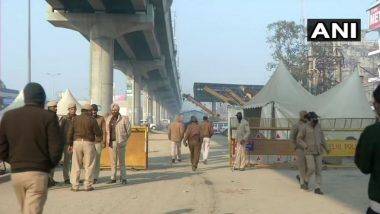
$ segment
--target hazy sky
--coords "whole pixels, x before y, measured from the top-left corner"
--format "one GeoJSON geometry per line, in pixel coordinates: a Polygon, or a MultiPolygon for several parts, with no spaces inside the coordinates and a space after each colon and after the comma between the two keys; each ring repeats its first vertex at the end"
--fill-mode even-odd
{"type": "MultiPolygon", "coordinates": [[[[271,60],[270,51],[266,42],[267,33],[266,26],[271,23],[280,20],[292,20],[300,23],[301,13],[301,0],[262,0],[174,0],[173,8],[176,15],[176,40],[178,47],[182,87],[184,92],[192,92],[193,82],[207,82],[253,84],[264,84],[271,75],[265,69],[267,63],[271,60]]],[[[69,30],[55,27],[46,21],[46,2],[42,0],[32,0],[32,81],[40,82],[46,89],[49,97],[54,92],[61,91],[69,87],[78,99],[86,99],[89,95],[89,42],[79,33],[69,30]],[[59,76],[53,77],[47,73],[55,74],[60,72],[59,76]]],[[[1,0],[1,78],[9,88],[22,89],[26,82],[27,74],[27,0],[1,0]]],[[[362,18],[362,28],[368,28],[368,15],[366,11],[373,1],[368,0],[305,0],[305,8],[304,13],[307,18],[362,18]]],[[[116,92],[125,91],[125,76],[119,71],[115,71],[116,92]]]]}

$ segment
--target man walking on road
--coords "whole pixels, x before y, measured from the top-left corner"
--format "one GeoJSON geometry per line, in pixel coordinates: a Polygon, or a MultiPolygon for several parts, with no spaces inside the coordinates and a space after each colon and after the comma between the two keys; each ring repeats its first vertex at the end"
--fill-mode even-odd
{"type": "Polygon", "coordinates": [[[322,173],[322,156],[325,152],[329,153],[329,149],[327,147],[325,138],[318,120],[318,115],[314,112],[309,112],[307,116],[309,122],[299,130],[297,137],[297,143],[304,148],[306,157],[306,161],[307,169],[305,179],[305,185],[304,189],[307,190],[309,182],[311,176],[315,173],[315,177],[316,185],[314,191],[317,194],[323,195],[323,192],[321,191],[322,173]]]}
{"type": "Polygon", "coordinates": [[[105,121],[104,117],[98,115],[98,107],[96,104],[92,104],[92,117],[96,120],[98,125],[102,132],[102,137],[96,137],[95,140],[96,157],[95,160],[94,179],[94,184],[96,184],[98,180],[100,171],[100,160],[102,149],[105,148],[105,142],[106,134],[105,121]]]}
{"type": "Polygon", "coordinates": [[[119,162],[120,175],[120,179],[122,184],[127,184],[126,171],[125,160],[126,152],[126,148],[129,138],[131,134],[131,125],[128,117],[124,117],[119,113],[120,109],[119,104],[111,104],[111,115],[107,117],[106,122],[106,143],[109,148],[110,146],[111,168],[111,179],[108,184],[116,183],[117,166],[119,162]]]}
{"type": "Polygon", "coordinates": [[[28,83],[23,90],[25,102],[25,106],[23,107],[11,110],[5,113],[2,119],[0,127],[0,159],[10,163],[12,172],[11,178],[15,193],[23,214],[35,213],[39,214],[43,212],[44,205],[47,198],[49,174],[52,169],[57,165],[62,156],[63,144],[59,131],[59,127],[57,117],[54,113],[43,109],[46,97],[45,92],[41,85],[37,83],[28,83]]]}
{"type": "Polygon", "coordinates": [[[170,124],[168,131],[168,138],[171,142],[171,151],[172,163],[175,163],[176,158],[178,162],[181,162],[181,143],[184,136],[184,132],[183,115],[178,115],[173,123],[170,124]]]}
{"type": "Polygon", "coordinates": [[[305,184],[306,168],[306,161],[305,152],[303,147],[297,143],[297,136],[299,132],[306,123],[307,121],[306,115],[307,117],[307,112],[305,111],[301,111],[299,115],[300,115],[300,118],[298,122],[293,126],[291,131],[290,134],[290,138],[295,146],[295,152],[297,160],[297,164],[299,172],[299,175],[297,175],[297,178],[300,183],[300,187],[303,189],[307,189],[308,184],[306,182],[305,184]]]}
{"type": "Polygon", "coordinates": [[[77,109],[75,103],[70,103],[68,106],[68,114],[62,117],[60,121],[60,125],[64,141],[63,162],[63,175],[64,183],[66,184],[70,184],[70,175],[72,156],[72,152],[67,138],[69,129],[72,124],[73,119],[76,117],[76,113],[77,109]]]}
{"type": "MultiPolygon", "coordinates": [[[[375,214],[380,213],[380,149],[380,122],[376,122],[376,123],[365,128],[365,129],[361,135],[358,144],[356,148],[355,161],[358,168],[365,174],[370,174],[370,178],[368,188],[368,194],[370,201],[370,206],[367,211],[367,214],[375,214]]],[[[374,105],[376,112],[379,117],[380,113],[380,86],[378,86],[373,93],[374,101],[374,105]]]]}
{"type": "Polygon", "coordinates": [[[95,148],[95,137],[102,138],[102,133],[95,119],[91,115],[92,107],[88,102],[82,106],[82,114],[74,118],[68,132],[68,139],[70,144],[70,148],[72,148],[72,167],[70,177],[70,181],[72,185],[71,190],[75,192],[79,190],[79,183],[81,168],[82,166],[84,169],[84,181],[85,191],[90,191],[94,190],[93,186],[93,176],[94,172],[96,151],[95,148]]]}
{"type": "MultiPolygon", "coordinates": [[[[49,101],[46,106],[47,106],[47,110],[51,111],[52,112],[56,115],[57,115],[57,106],[57,101],[56,101],[52,100],[54,101],[49,101]]],[[[49,187],[51,187],[56,185],[56,180],[55,182],[54,177],[55,169],[53,168],[50,173],[49,176],[48,188],[49,187]]],[[[58,120],[58,116],[57,116],[57,120],[58,120]]],[[[62,137],[61,135],[60,137],[62,137]]]]}
{"type": "Polygon", "coordinates": [[[246,147],[250,133],[250,129],[249,124],[247,120],[243,119],[241,111],[240,113],[239,111],[236,115],[238,122],[236,133],[236,153],[234,165],[234,170],[238,170],[243,171],[245,170],[246,162],[246,147]]]}
{"type": "Polygon", "coordinates": [[[201,135],[203,139],[202,149],[203,159],[203,163],[206,164],[207,164],[208,155],[209,155],[211,137],[213,136],[214,132],[212,123],[209,121],[207,116],[203,116],[203,121],[200,126],[201,128],[201,135]]]}
{"type": "Polygon", "coordinates": [[[193,172],[197,169],[200,156],[201,146],[202,143],[200,126],[199,126],[197,118],[195,116],[191,116],[191,123],[188,125],[184,135],[184,141],[186,146],[188,144],[190,152],[192,168],[193,172]]]}

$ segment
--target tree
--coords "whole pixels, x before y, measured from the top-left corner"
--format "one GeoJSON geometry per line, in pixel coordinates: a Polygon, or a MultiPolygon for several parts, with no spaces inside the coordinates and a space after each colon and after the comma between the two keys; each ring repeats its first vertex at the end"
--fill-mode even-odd
{"type": "Polygon", "coordinates": [[[281,59],[286,66],[287,66],[294,78],[313,94],[320,94],[334,86],[337,83],[334,74],[338,59],[334,48],[332,43],[321,42],[311,43],[306,43],[306,31],[303,25],[299,25],[292,21],[278,21],[267,26],[268,33],[267,42],[272,50],[273,50],[272,55],[274,61],[267,64],[267,70],[272,71],[278,64],[281,59]],[[312,59],[315,61],[315,69],[311,71],[309,67],[308,51],[310,47],[312,59]]]}
{"type": "Polygon", "coordinates": [[[267,42],[272,50],[273,50],[272,55],[274,62],[267,63],[267,70],[272,71],[278,64],[281,59],[289,69],[291,73],[295,79],[303,84],[307,84],[307,74],[308,64],[307,53],[308,49],[306,44],[305,39],[304,27],[295,23],[294,21],[277,21],[279,22],[272,23],[267,26],[268,33],[267,42]]]}

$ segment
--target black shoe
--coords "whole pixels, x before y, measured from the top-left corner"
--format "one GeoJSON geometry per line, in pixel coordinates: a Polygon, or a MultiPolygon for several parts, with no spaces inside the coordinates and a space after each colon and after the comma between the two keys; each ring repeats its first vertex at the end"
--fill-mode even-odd
{"type": "Polygon", "coordinates": [[[175,159],[172,159],[172,163],[175,163],[175,159]]]}
{"type": "Polygon", "coordinates": [[[324,194],[321,190],[320,188],[316,188],[314,191],[315,194],[323,195],[324,194]]]}
{"type": "Polygon", "coordinates": [[[300,184],[300,176],[298,175],[297,174],[296,178],[300,184]]]}
{"type": "Polygon", "coordinates": [[[106,183],[108,184],[112,184],[116,183],[116,180],[111,180],[106,183]]]}
{"type": "Polygon", "coordinates": [[[127,184],[127,180],[126,179],[122,179],[121,184],[126,185],[127,184]]]}
{"type": "Polygon", "coordinates": [[[52,180],[54,179],[49,179],[48,182],[48,188],[55,186],[56,186],[56,181],[52,180]]]}
{"type": "Polygon", "coordinates": [[[93,182],[93,184],[96,184],[97,183],[97,179],[94,179],[93,182]]]}
{"type": "Polygon", "coordinates": [[[193,166],[192,167],[192,171],[196,171],[197,167],[193,166]]]}
{"type": "Polygon", "coordinates": [[[183,161],[181,159],[177,159],[178,163],[179,162],[183,161]]]}
{"type": "Polygon", "coordinates": [[[66,184],[70,184],[70,180],[65,180],[64,183],[66,184]]]}
{"type": "Polygon", "coordinates": [[[301,189],[305,190],[309,190],[308,185],[309,184],[305,183],[301,185],[301,189]]]}
{"type": "Polygon", "coordinates": [[[94,189],[94,187],[90,187],[84,190],[88,192],[89,191],[93,191],[94,189]]]}

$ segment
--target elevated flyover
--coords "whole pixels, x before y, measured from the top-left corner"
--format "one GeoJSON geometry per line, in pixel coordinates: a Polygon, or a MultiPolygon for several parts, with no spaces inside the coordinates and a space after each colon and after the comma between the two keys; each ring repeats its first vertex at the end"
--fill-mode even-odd
{"type": "Polygon", "coordinates": [[[62,0],[45,0],[48,4],[48,13],[47,20],[55,26],[69,29],[79,32],[90,42],[90,96],[92,102],[101,105],[103,114],[109,111],[112,102],[113,76],[113,68],[117,68],[134,79],[134,123],[138,124],[142,118],[141,90],[145,90],[149,95],[148,110],[152,111],[153,102],[157,103],[155,112],[159,118],[161,110],[173,114],[179,112],[182,101],[179,80],[179,76],[176,63],[176,51],[174,43],[171,13],[172,0],[62,0]]]}

